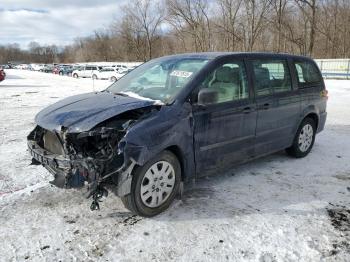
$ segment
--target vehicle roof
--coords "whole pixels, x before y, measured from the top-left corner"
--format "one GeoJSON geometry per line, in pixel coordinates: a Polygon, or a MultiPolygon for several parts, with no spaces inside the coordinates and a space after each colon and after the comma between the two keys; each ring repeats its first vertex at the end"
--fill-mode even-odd
{"type": "Polygon", "coordinates": [[[167,56],[168,57],[189,58],[193,57],[194,58],[213,59],[221,57],[237,55],[238,56],[243,56],[249,58],[259,57],[276,58],[287,58],[302,59],[306,59],[310,60],[311,58],[304,56],[288,54],[289,53],[284,53],[262,52],[200,52],[198,53],[185,53],[167,56]]]}

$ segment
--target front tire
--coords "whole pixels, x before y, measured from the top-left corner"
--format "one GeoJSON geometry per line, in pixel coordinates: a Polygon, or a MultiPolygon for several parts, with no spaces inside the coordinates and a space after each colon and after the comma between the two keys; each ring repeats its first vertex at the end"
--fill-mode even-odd
{"type": "Polygon", "coordinates": [[[316,125],[315,121],[311,118],[305,118],[300,125],[297,131],[295,138],[294,138],[292,146],[286,149],[286,152],[290,155],[297,158],[301,158],[306,156],[311,150],[313,146],[315,140],[316,132],[316,125]]]}
{"type": "Polygon", "coordinates": [[[95,75],[92,75],[92,79],[95,80],[99,79],[98,78],[97,75],[93,74],[95,75]]]}
{"type": "Polygon", "coordinates": [[[113,82],[116,82],[117,80],[117,78],[113,76],[109,79],[113,82]]]}
{"type": "Polygon", "coordinates": [[[74,78],[78,78],[78,74],[74,73],[73,76],[74,78]]]}
{"type": "Polygon", "coordinates": [[[122,201],[125,207],[135,214],[146,217],[152,217],[166,210],[174,200],[179,189],[181,178],[181,169],[180,164],[176,156],[169,151],[164,151],[150,160],[143,166],[134,168],[130,194],[122,197],[122,201]]]}

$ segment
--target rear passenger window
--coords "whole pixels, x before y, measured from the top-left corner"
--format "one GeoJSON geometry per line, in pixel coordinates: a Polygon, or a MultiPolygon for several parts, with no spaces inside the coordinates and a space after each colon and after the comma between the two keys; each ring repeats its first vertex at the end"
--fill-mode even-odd
{"type": "Polygon", "coordinates": [[[281,92],[290,91],[292,88],[290,73],[288,67],[287,61],[281,60],[274,60],[270,61],[262,60],[254,60],[253,64],[255,79],[255,87],[257,96],[261,96],[270,95],[274,93],[279,93],[281,92]]]}
{"type": "Polygon", "coordinates": [[[297,74],[298,81],[301,86],[306,86],[310,84],[313,84],[321,82],[322,78],[315,64],[312,63],[308,61],[299,61],[295,62],[295,67],[297,74]]]}

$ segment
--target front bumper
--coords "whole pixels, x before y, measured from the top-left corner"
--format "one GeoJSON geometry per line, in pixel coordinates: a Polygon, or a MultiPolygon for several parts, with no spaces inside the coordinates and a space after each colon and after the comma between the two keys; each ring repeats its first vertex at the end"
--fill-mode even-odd
{"type": "Polygon", "coordinates": [[[50,173],[54,175],[54,180],[50,182],[52,184],[58,187],[63,188],[78,188],[83,186],[85,181],[88,181],[88,176],[83,174],[87,174],[86,166],[83,166],[87,164],[81,160],[72,160],[61,155],[54,154],[45,149],[41,148],[36,141],[28,140],[27,145],[28,145],[28,149],[32,158],[44,166],[50,173]]]}
{"type": "Polygon", "coordinates": [[[33,159],[43,165],[50,173],[54,175],[54,180],[49,183],[61,188],[78,188],[83,186],[86,180],[90,184],[97,182],[98,184],[105,179],[112,176],[117,178],[112,180],[115,181],[117,186],[116,195],[121,196],[129,194],[131,189],[132,172],[136,164],[132,157],[126,166],[125,162],[121,167],[114,171],[101,177],[96,176],[96,171],[89,165],[89,161],[85,159],[70,159],[61,155],[54,154],[39,146],[37,142],[29,139],[27,143],[29,152],[33,159]]]}
{"type": "Polygon", "coordinates": [[[54,154],[42,148],[34,141],[28,140],[27,144],[30,155],[37,161],[41,163],[41,164],[45,166],[49,166],[56,169],[58,168],[60,169],[67,170],[72,168],[74,163],[71,160],[64,157],[60,155],[54,154]]]}

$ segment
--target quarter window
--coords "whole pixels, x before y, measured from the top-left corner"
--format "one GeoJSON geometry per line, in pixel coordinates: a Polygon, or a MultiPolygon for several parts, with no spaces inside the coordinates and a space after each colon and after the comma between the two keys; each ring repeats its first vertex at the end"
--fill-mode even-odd
{"type": "Polygon", "coordinates": [[[254,72],[255,80],[255,87],[257,96],[261,96],[270,95],[274,93],[278,93],[288,91],[290,91],[292,88],[290,73],[289,73],[287,61],[283,60],[275,60],[271,61],[261,60],[254,60],[253,63],[254,72]]]}
{"type": "Polygon", "coordinates": [[[202,84],[200,88],[206,88],[214,90],[218,92],[218,98],[216,103],[220,103],[245,99],[249,97],[249,91],[247,82],[247,78],[245,68],[243,62],[234,62],[230,63],[227,63],[220,66],[211,72],[206,78],[202,84]]]}
{"type": "Polygon", "coordinates": [[[317,83],[321,82],[322,78],[316,66],[312,63],[308,61],[297,61],[299,62],[295,62],[295,68],[297,72],[298,82],[303,86],[310,84],[317,83]]]}

